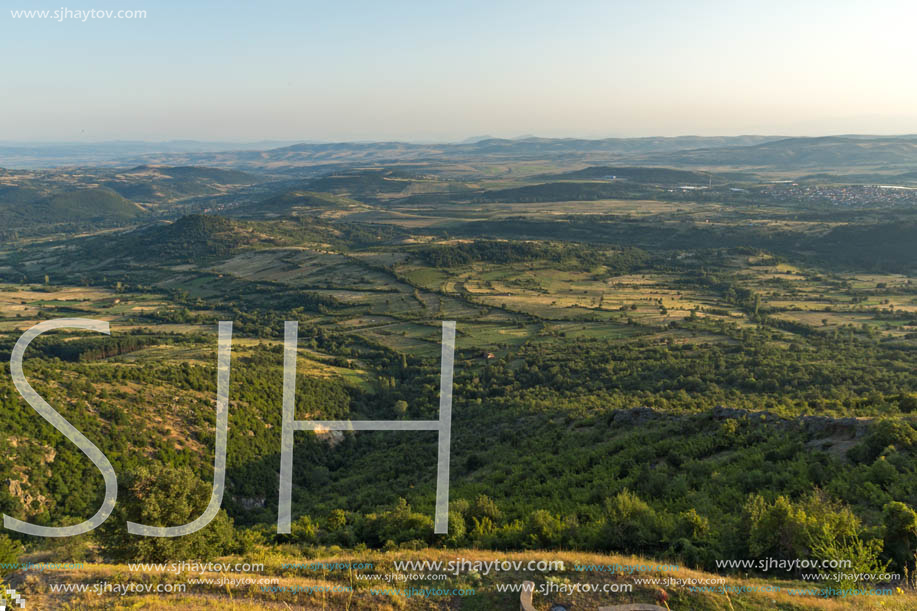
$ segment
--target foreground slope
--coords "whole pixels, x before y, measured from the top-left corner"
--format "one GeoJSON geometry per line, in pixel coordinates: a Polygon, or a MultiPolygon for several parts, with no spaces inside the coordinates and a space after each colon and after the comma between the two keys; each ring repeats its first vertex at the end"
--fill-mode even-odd
{"type": "MultiPolygon", "coordinates": [[[[852,595],[831,600],[817,594],[831,585],[783,578],[767,580],[727,577],[681,567],[660,565],[651,559],[630,556],[538,551],[509,553],[474,550],[443,550],[338,552],[322,550],[300,552],[290,547],[279,550],[257,549],[247,556],[211,559],[222,566],[185,567],[184,571],[167,566],[86,563],[80,568],[15,573],[7,582],[26,595],[29,609],[236,609],[281,609],[370,611],[456,609],[472,611],[514,611],[520,608],[520,586],[526,581],[534,582],[534,606],[540,611],[560,603],[570,610],[639,603],[657,604],[660,589],[665,591],[671,611],[711,611],[806,610],[829,611],[877,609],[903,611],[917,608],[917,595],[892,588],[879,595],[852,595]],[[104,591],[105,584],[116,584],[175,590],[155,595],[104,591]],[[550,570],[537,570],[538,562],[560,562],[550,570]],[[246,563],[257,568],[244,571],[246,563]]],[[[42,562],[42,556],[33,556],[32,562],[42,562]]]]}

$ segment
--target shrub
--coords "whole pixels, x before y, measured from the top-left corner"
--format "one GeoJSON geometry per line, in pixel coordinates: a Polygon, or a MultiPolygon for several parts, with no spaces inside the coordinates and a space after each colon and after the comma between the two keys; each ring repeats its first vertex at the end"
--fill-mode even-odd
{"type": "Polygon", "coordinates": [[[630,553],[643,553],[660,550],[671,534],[674,526],[672,520],[667,516],[659,514],[635,494],[626,489],[606,501],[606,515],[604,525],[598,532],[599,539],[596,543],[597,548],[609,551],[620,551],[630,553]]]}
{"type": "Polygon", "coordinates": [[[877,539],[862,541],[856,534],[854,536],[840,540],[829,538],[814,541],[812,545],[812,553],[815,558],[824,561],[846,560],[850,562],[849,566],[839,570],[837,574],[842,576],[833,587],[840,589],[850,590],[863,587],[863,583],[858,583],[854,576],[860,574],[874,574],[886,572],[889,561],[881,562],[879,558],[883,546],[882,541],[877,539]]]}
{"type": "Polygon", "coordinates": [[[24,549],[19,542],[12,539],[5,534],[0,534],[0,575],[5,575],[15,570],[11,568],[2,568],[5,567],[12,567],[18,560],[24,549]]]}

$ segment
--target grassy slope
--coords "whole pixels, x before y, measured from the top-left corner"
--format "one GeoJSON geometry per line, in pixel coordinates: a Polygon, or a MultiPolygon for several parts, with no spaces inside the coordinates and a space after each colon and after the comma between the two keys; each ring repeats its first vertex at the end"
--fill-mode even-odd
{"type": "MultiPolygon", "coordinates": [[[[260,550],[244,558],[213,560],[233,564],[239,562],[264,563],[264,571],[257,574],[227,573],[175,574],[152,571],[132,573],[126,565],[86,564],[82,569],[54,570],[15,575],[7,581],[27,596],[29,609],[167,609],[313,609],[390,610],[461,609],[477,611],[519,608],[519,594],[496,593],[496,584],[512,584],[532,580],[538,588],[548,580],[556,584],[632,583],[632,575],[576,571],[574,565],[648,565],[654,561],[631,556],[536,551],[516,553],[431,549],[416,551],[322,553],[310,558],[295,553],[293,547],[276,551],[260,550]],[[438,588],[475,588],[475,596],[408,597],[369,593],[370,588],[386,587],[385,582],[358,581],[349,570],[318,571],[282,568],[285,563],[373,563],[374,569],[360,573],[393,574],[393,561],[427,560],[447,562],[458,559],[474,561],[564,561],[565,571],[549,572],[492,571],[487,575],[462,574],[442,580],[401,582],[391,587],[438,588]],[[201,577],[217,580],[221,578],[249,578],[278,577],[278,586],[353,586],[355,593],[286,593],[262,592],[259,585],[224,586],[214,585],[189,585],[185,593],[153,596],[106,594],[63,595],[49,592],[51,583],[118,583],[181,583],[201,577]]],[[[845,599],[828,599],[777,592],[731,594],[690,592],[684,587],[666,587],[671,610],[702,611],[808,610],[877,609],[900,611],[917,608],[917,596],[898,592],[889,596],[852,596],[845,599]]],[[[593,609],[601,605],[654,602],[657,586],[635,585],[631,594],[557,594],[546,597],[536,593],[534,598],[536,609],[548,609],[552,603],[561,602],[575,609],[593,609]]],[[[729,578],[725,580],[732,588],[779,585],[782,589],[812,587],[804,582],[776,579],[729,578]]],[[[711,579],[716,575],[682,568],[674,572],[643,572],[635,576],[686,579],[711,579]]],[[[43,559],[37,555],[29,560],[37,562],[43,559]]]]}

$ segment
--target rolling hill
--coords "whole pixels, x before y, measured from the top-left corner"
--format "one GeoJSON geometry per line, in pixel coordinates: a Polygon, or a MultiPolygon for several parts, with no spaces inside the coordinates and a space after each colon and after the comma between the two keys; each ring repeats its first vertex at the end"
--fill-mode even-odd
{"type": "Polygon", "coordinates": [[[184,213],[219,209],[245,202],[258,201],[274,191],[258,191],[265,178],[237,171],[202,167],[172,167],[143,165],[124,170],[113,170],[105,168],[88,168],[49,170],[0,170],[0,233],[5,237],[47,234],[67,230],[84,231],[88,229],[116,226],[145,217],[179,216],[184,213]]]}
{"type": "Polygon", "coordinates": [[[342,167],[383,162],[408,162],[426,160],[448,161],[491,160],[522,160],[548,157],[566,163],[574,160],[591,159],[608,161],[636,157],[652,153],[670,152],[705,147],[742,147],[780,139],[776,136],[750,136],[729,137],[700,137],[696,136],[592,139],[531,137],[519,139],[487,138],[471,142],[426,144],[402,142],[359,142],[305,143],[266,150],[207,152],[166,152],[131,158],[140,163],[152,163],[168,165],[201,165],[226,168],[280,170],[313,166],[327,166],[338,165],[342,167]]]}
{"type": "Polygon", "coordinates": [[[104,188],[84,188],[68,189],[49,193],[30,187],[11,186],[0,189],[0,223],[6,231],[31,226],[47,226],[55,224],[97,221],[122,222],[141,217],[145,212],[142,208],[110,189],[104,188]]]}
{"type": "Polygon", "coordinates": [[[126,199],[114,191],[104,188],[96,189],[81,189],[55,194],[37,203],[40,213],[47,214],[52,218],[63,220],[87,220],[107,218],[112,219],[128,219],[135,218],[143,214],[143,210],[134,203],[126,199]]]}
{"type": "Polygon", "coordinates": [[[263,201],[245,205],[230,211],[233,216],[250,217],[264,217],[287,216],[297,213],[319,213],[332,211],[362,209],[368,208],[364,204],[348,198],[314,191],[291,190],[269,198],[263,201]]]}
{"type": "Polygon", "coordinates": [[[232,188],[256,183],[259,179],[249,174],[238,171],[201,167],[190,167],[186,166],[172,167],[141,165],[124,172],[118,173],[103,183],[107,187],[130,199],[137,201],[152,202],[170,201],[195,196],[216,194],[225,191],[227,187],[232,188]]]}
{"type": "Polygon", "coordinates": [[[190,215],[181,218],[173,223],[148,226],[126,233],[111,241],[105,240],[115,252],[128,257],[131,252],[142,252],[145,258],[171,262],[192,261],[214,256],[229,255],[242,247],[257,242],[258,238],[253,231],[231,220],[216,216],[190,215]]]}
{"type": "Polygon", "coordinates": [[[581,180],[624,180],[643,183],[672,185],[699,184],[707,184],[711,175],[705,172],[689,171],[666,168],[644,167],[625,167],[595,166],[576,171],[557,174],[544,175],[535,178],[547,180],[568,180],[572,181],[581,180]]]}
{"type": "MultiPolygon", "coordinates": [[[[629,165],[730,167],[803,171],[851,168],[913,171],[917,166],[917,136],[840,135],[823,137],[793,138],[774,136],[700,137],[695,136],[591,139],[534,137],[517,139],[491,138],[457,143],[361,142],[306,143],[262,150],[233,148],[202,150],[146,147],[147,152],[134,154],[127,152],[118,161],[123,164],[132,163],[141,166],[130,171],[155,171],[172,179],[187,178],[182,172],[199,173],[199,168],[181,170],[188,166],[206,166],[213,168],[286,172],[315,166],[343,168],[380,163],[452,162],[465,163],[473,160],[495,162],[549,160],[560,165],[621,163],[629,165]]],[[[68,163],[79,163],[81,153],[95,161],[92,151],[74,148],[68,152],[68,163]]],[[[207,179],[218,183],[228,177],[212,175],[207,179]]],[[[242,176],[230,179],[242,184],[246,179],[242,176]]],[[[29,154],[40,155],[41,151],[37,149],[29,154]]],[[[22,159],[11,152],[17,163],[22,159]]]]}
{"type": "Polygon", "coordinates": [[[767,168],[781,170],[800,170],[840,168],[906,169],[913,170],[917,165],[917,136],[873,137],[847,136],[830,136],[813,138],[792,138],[727,149],[706,147],[699,149],[648,155],[643,158],[647,163],[689,166],[767,168]]]}

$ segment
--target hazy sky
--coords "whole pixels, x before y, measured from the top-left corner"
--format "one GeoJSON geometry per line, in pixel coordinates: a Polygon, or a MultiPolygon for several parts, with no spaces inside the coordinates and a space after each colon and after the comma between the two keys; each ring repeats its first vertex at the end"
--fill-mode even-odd
{"type": "Polygon", "coordinates": [[[113,139],[302,140],[404,139],[409,140],[452,140],[483,134],[600,137],[610,136],[756,133],[796,135],[835,133],[917,133],[917,46],[914,42],[917,3],[909,1],[637,1],[374,1],[370,2],[266,0],[256,2],[173,0],[4,0],[0,21],[0,140],[96,141],[113,139]],[[62,9],[146,9],[146,20],[12,19],[11,9],[62,9]]]}

